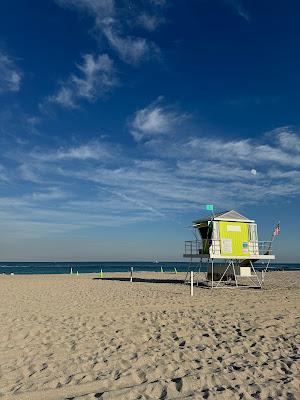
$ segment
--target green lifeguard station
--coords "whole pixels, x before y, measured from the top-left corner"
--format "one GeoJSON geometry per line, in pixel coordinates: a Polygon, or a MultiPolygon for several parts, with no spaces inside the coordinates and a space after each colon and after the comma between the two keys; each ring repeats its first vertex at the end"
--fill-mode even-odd
{"type": "Polygon", "coordinates": [[[247,280],[252,284],[241,286],[261,287],[263,279],[259,279],[257,272],[254,267],[254,263],[259,260],[266,262],[268,267],[271,260],[276,259],[272,252],[272,241],[258,241],[257,226],[255,221],[244,216],[233,210],[222,213],[214,214],[205,218],[194,221],[193,226],[197,239],[192,241],[186,241],[184,257],[190,258],[191,260],[200,259],[200,265],[199,270],[201,271],[203,263],[207,263],[207,271],[206,278],[211,287],[223,287],[233,283],[239,287],[239,282],[247,280]]]}

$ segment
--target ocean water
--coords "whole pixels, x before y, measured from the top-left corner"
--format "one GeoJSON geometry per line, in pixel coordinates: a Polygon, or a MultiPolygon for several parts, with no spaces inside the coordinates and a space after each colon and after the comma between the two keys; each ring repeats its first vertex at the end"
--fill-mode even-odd
{"type": "MultiPolygon", "coordinates": [[[[186,272],[191,265],[195,271],[199,269],[199,263],[181,262],[161,262],[157,263],[149,262],[0,262],[0,274],[10,274],[12,273],[20,275],[41,274],[69,274],[72,267],[74,274],[77,270],[80,274],[85,273],[97,273],[102,269],[104,273],[107,272],[129,272],[132,266],[136,272],[137,271],[160,272],[162,267],[164,272],[175,272],[175,267],[178,272],[186,272]]],[[[276,264],[270,264],[270,269],[275,270],[300,270],[300,264],[276,264]]],[[[267,264],[261,265],[263,264],[256,263],[255,265],[257,269],[265,268],[267,264]]],[[[207,269],[202,268],[202,272],[207,269]]]]}

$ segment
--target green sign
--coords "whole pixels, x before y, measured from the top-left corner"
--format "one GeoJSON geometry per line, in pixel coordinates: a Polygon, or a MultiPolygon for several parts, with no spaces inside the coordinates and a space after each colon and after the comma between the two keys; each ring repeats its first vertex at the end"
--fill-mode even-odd
{"type": "Polygon", "coordinates": [[[214,209],[214,208],[213,204],[207,204],[206,206],[206,210],[209,211],[213,211],[214,209]]]}

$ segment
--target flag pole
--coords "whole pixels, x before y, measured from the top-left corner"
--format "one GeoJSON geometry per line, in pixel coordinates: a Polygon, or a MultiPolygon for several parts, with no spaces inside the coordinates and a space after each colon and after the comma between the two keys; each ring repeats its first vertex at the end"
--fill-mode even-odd
{"type": "Polygon", "coordinates": [[[275,236],[278,236],[280,232],[280,229],[279,232],[275,235],[276,228],[277,229],[279,226],[280,228],[280,221],[278,221],[278,222],[273,230],[271,239],[268,250],[267,249],[267,253],[268,255],[270,251],[272,247],[272,246],[275,236]]]}

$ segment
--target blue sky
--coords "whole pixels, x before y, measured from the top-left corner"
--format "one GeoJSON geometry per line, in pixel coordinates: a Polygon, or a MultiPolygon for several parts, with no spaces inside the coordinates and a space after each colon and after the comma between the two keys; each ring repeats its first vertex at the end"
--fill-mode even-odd
{"type": "Polygon", "coordinates": [[[299,92],[300,87],[299,22],[300,5],[297,1],[198,0],[181,1],[177,0],[12,0],[0,4],[0,260],[182,260],[183,240],[193,238],[188,228],[192,220],[205,215],[204,204],[213,203],[217,211],[235,209],[257,221],[261,240],[269,238],[276,223],[281,220],[282,232],[275,245],[279,261],[299,262],[298,241],[300,178],[299,92]]]}

